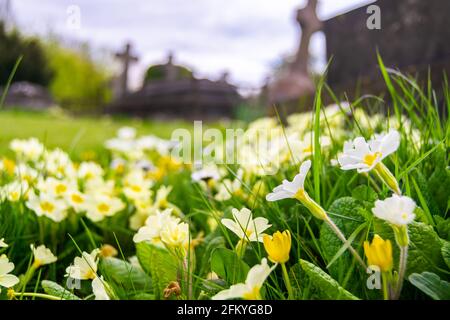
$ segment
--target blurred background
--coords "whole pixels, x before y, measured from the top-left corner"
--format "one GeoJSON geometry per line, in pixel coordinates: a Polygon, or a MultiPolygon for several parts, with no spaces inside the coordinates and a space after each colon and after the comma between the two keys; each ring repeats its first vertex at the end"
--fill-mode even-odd
{"type": "MultiPolygon", "coordinates": [[[[199,0],[193,1],[171,0],[96,0],[0,0],[0,88],[2,109],[14,110],[14,117],[25,117],[32,111],[35,118],[43,115],[37,111],[45,110],[61,116],[109,116],[130,118],[134,121],[188,120],[197,119],[216,121],[226,119],[251,120],[260,116],[273,114],[275,106],[286,113],[311,109],[317,81],[327,69],[327,83],[339,100],[351,100],[363,94],[383,94],[385,90],[378,67],[377,50],[387,67],[405,72],[418,80],[432,78],[438,88],[450,69],[450,31],[445,16],[450,10],[450,2],[446,0],[419,1],[415,0],[380,1],[352,0],[287,0],[283,1],[263,0],[199,0]]],[[[11,123],[10,113],[2,112],[0,121],[11,123]]]]}

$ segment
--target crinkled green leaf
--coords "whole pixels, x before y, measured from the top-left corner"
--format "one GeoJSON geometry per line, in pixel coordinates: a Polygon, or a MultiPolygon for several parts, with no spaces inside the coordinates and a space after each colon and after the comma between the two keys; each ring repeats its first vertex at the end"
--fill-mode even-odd
{"type": "Polygon", "coordinates": [[[300,260],[300,264],[302,268],[311,280],[311,284],[319,289],[322,296],[319,298],[325,299],[348,300],[358,300],[358,298],[351,293],[340,286],[339,283],[321,269],[313,264],[309,262],[304,260],[300,260]]]}
{"type": "Polygon", "coordinates": [[[435,214],[434,219],[436,223],[436,229],[440,237],[445,240],[450,241],[450,218],[444,219],[443,217],[436,215],[435,214]]]}
{"type": "Polygon", "coordinates": [[[361,201],[365,201],[371,203],[375,202],[378,198],[378,194],[371,188],[366,185],[361,185],[359,186],[358,186],[352,190],[352,197],[356,199],[361,201]]]}
{"type": "Polygon", "coordinates": [[[439,276],[433,273],[429,272],[424,272],[420,274],[416,273],[411,274],[408,279],[411,283],[423,292],[435,300],[450,300],[450,283],[446,281],[441,280],[439,276]]]}
{"type": "Polygon", "coordinates": [[[211,270],[217,274],[220,278],[224,280],[229,284],[234,284],[244,282],[246,278],[248,272],[250,268],[242,259],[240,259],[234,251],[224,248],[216,248],[213,252],[211,258],[211,270]]]}
{"type": "Polygon", "coordinates": [[[155,299],[161,299],[163,296],[163,291],[171,281],[177,281],[178,260],[165,249],[158,247],[149,243],[141,242],[136,245],[136,254],[141,265],[144,271],[151,275],[152,282],[155,296],[155,299]]]}
{"type": "Polygon", "coordinates": [[[54,296],[59,297],[63,300],[81,300],[81,299],[55,282],[47,280],[42,280],[41,285],[45,292],[50,295],[54,296]]]}
{"type": "MultiPolygon", "coordinates": [[[[365,209],[361,202],[350,197],[344,197],[334,201],[328,211],[331,218],[348,239],[353,232],[362,224],[365,223],[365,219],[363,213],[362,213],[365,209]]],[[[323,223],[320,230],[320,242],[323,255],[328,265],[343,246],[343,243],[326,223],[323,223]]],[[[349,252],[346,251],[330,266],[329,271],[334,278],[341,280],[346,276],[346,272],[351,264],[353,258],[349,252]]],[[[358,244],[356,240],[352,245],[353,247],[358,248],[358,244]]]]}
{"type": "Polygon", "coordinates": [[[440,211],[436,214],[444,215],[447,208],[447,204],[450,198],[450,171],[447,166],[448,161],[446,161],[446,152],[441,148],[436,151],[432,164],[436,164],[436,166],[428,181],[429,190],[437,205],[440,211]]]}
{"type": "Polygon", "coordinates": [[[115,258],[110,257],[102,260],[100,267],[102,273],[108,282],[112,282],[128,291],[133,290],[148,290],[152,288],[151,279],[142,269],[134,266],[128,262],[115,258]]]}
{"type": "Polygon", "coordinates": [[[444,241],[443,245],[441,250],[443,258],[445,262],[446,263],[448,268],[450,269],[450,242],[448,241],[444,241]]]}

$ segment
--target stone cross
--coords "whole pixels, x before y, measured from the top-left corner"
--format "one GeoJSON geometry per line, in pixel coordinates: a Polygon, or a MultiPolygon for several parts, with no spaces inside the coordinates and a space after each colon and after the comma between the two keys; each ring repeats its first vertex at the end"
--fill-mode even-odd
{"type": "Polygon", "coordinates": [[[301,28],[301,39],[298,51],[294,62],[293,67],[296,71],[306,73],[308,72],[309,48],[310,40],[312,35],[316,32],[322,30],[322,21],[319,20],[316,13],[317,4],[318,0],[309,0],[307,4],[304,8],[298,10],[296,19],[299,24],[301,28]]]}
{"type": "Polygon", "coordinates": [[[131,63],[139,61],[137,57],[132,55],[131,50],[131,44],[127,43],[123,52],[118,52],[115,56],[121,61],[122,65],[122,70],[121,74],[119,78],[119,92],[118,96],[121,97],[127,94],[128,90],[128,71],[131,63]]]}
{"type": "Polygon", "coordinates": [[[269,103],[278,103],[297,100],[299,97],[314,93],[314,85],[308,72],[309,50],[310,39],[313,33],[322,29],[322,23],[318,18],[316,14],[316,9],[318,0],[309,0],[307,4],[304,8],[298,10],[296,19],[301,28],[301,38],[299,48],[295,56],[295,60],[290,65],[288,69],[272,84],[268,88],[268,97],[269,103]]]}

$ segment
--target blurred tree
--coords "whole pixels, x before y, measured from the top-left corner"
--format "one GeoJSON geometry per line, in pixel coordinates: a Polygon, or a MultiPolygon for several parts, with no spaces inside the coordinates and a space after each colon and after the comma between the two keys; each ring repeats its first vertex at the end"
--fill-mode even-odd
{"type": "Polygon", "coordinates": [[[46,47],[49,64],[54,74],[54,76],[50,84],[50,89],[54,98],[62,107],[74,110],[79,111],[95,108],[103,105],[110,101],[112,94],[109,84],[110,77],[107,71],[90,57],[85,45],[83,50],[76,50],[63,47],[56,41],[50,41],[46,47]]]}
{"type": "Polygon", "coordinates": [[[52,72],[47,62],[43,48],[39,40],[34,38],[23,38],[15,29],[11,32],[6,32],[4,24],[0,20],[0,86],[5,85],[19,56],[23,54],[23,59],[14,77],[14,81],[26,81],[42,85],[47,86],[51,80],[52,76],[52,72]]]}

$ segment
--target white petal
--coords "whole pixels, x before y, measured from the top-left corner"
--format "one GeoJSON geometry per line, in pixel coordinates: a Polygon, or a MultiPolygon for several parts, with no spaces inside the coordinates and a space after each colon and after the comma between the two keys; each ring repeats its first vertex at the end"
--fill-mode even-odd
{"type": "Polygon", "coordinates": [[[15,276],[10,274],[7,274],[0,277],[0,286],[2,286],[8,288],[12,287],[18,283],[19,282],[19,278],[15,276]]]}

